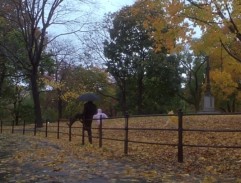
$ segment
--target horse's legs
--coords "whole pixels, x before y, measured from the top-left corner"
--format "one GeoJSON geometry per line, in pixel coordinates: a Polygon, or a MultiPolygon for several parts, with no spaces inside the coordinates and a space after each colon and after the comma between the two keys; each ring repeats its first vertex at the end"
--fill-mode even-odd
{"type": "Polygon", "coordinates": [[[83,124],[82,133],[82,145],[84,145],[84,141],[85,135],[84,134],[86,130],[88,134],[88,139],[90,144],[92,144],[92,135],[91,126],[89,127],[90,126],[86,126],[86,124],[83,124]]]}
{"type": "Polygon", "coordinates": [[[84,141],[85,137],[85,133],[84,135],[85,131],[84,126],[82,129],[82,145],[86,144],[85,143],[85,139],[84,141]]]}
{"type": "Polygon", "coordinates": [[[88,130],[87,128],[88,135],[89,143],[92,144],[92,132],[90,127],[88,130]]]}

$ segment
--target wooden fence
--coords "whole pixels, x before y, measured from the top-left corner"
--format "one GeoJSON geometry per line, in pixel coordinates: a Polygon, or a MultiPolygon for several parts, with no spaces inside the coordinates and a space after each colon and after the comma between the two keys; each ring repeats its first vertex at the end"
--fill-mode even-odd
{"type": "MultiPolygon", "coordinates": [[[[166,116],[170,117],[173,116],[177,118],[178,123],[177,128],[134,128],[129,126],[129,122],[130,118],[134,118],[147,117],[145,116],[129,116],[127,113],[125,116],[118,118],[120,120],[124,120],[124,126],[119,128],[113,127],[108,127],[110,128],[103,127],[102,119],[100,119],[100,124],[97,129],[98,131],[98,136],[92,138],[98,138],[99,147],[103,147],[103,140],[119,141],[123,142],[124,150],[124,154],[127,156],[130,143],[137,143],[155,145],[176,147],[178,152],[177,156],[178,162],[183,162],[183,150],[184,146],[189,147],[226,148],[241,149],[241,144],[231,145],[218,145],[196,144],[184,143],[183,140],[185,136],[184,132],[191,132],[195,133],[199,132],[206,133],[225,133],[229,132],[234,134],[238,134],[241,139],[241,116],[238,122],[238,129],[235,125],[232,129],[213,129],[191,128],[183,128],[183,120],[185,116],[200,116],[221,115],[241,115],[241,113],[223,114],[219,113],[193,114],[184,114],[180,109],[176,115],[154,115],[157,116],[166,116]],[[149,142],[145,142],[134,140],[129,139],[129,133],[132,131],[166,131],[177,132],[177,143],[167,143],[149,142]],[[107,130],[121,131],[125,133],[122,139],[118,138],[111,138],[103,137],[103,131],[109,131],[107,130]]],[[[72,139],[72,130],[77,127],[69,127],[66,125],[61,125],[63,120],[58,120],[56,126],[54,126],[56,130],[49,130],[48,123],[46,120],[45,126],[40,129],[36,128],[36,123],[31,125],[27,125],[23,120],[22,129],[18,126],[17,130],[13,120],[11,125],[6,126],[1,119],[0,124],[0,132],[3,133],[7,131],[11,133],[22,133],[23,135],[27,132],[32,132],[35,136],[37,132],[41,132],[45,133],[45,137],[48,137],[48,133],[52,133],[56,134],[56,138],[58,139],[60,138],[60,134],[64,135],[68,135],[68,140],[71,141],[72,139]],[[61,131],[61,129],[66,128],[65,132],[61,131]]],[[[82,144],[84,144],[84,133],[82,127],[79,127],[83,133],[79,135],[82,136],[82,144]]],[[[104,119],[104,120],[117,119],[115,118],[104,119]]]]}

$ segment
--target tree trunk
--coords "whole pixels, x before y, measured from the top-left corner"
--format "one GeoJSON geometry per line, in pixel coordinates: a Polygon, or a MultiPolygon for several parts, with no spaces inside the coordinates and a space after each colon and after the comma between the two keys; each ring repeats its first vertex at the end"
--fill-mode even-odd
{"type": "Polygon", "coordinates": [[[138,89],[137,93],[138,91],[137,97],[138,95],[137,106],[138,114],[142,114],[143,112],[143,77],[141,76],[139,76],[138,81],[138,89]]]}
{"type": "MultiPolygon", "coordinates": [[[[4,62],[5,61],[1,61],[0,59],[0,95],[1,97],[3,84],[5,77],[6,68],[4,62]]],[[[1,56],[0,58],[1,60],[1,56]]]]}
{"type": "Polygon", "coordinates": [[[236,98],[234,98],[232,102],[232,112],[236,112],[236,107],[235,109],[236,104],[235,106],[236,100],[236,98]]]}
{"type": "Polygon", "coordinates": [[[62,109],[63,105],[62,107],[63,103],[63,102],[61,98],[61,90],[59,89],[57,89],[58,97],[58,119],[61,119],[62,117],[62,109]]]}
{"type": "Polygon", "coordinates": [[[200,110],[199,103],[200,102],[195,101],[195,112],[198,112],[200,110]]]}
{"type": "Polygon", "coordinates": [[[123,113],[124,115],[127,111],[126,100],[126,82],[127,81],[123,80],[123,84],[122,89],[120,86],[121,96],[121,105],[123,113]]]}
{"type": "Polygon", "coordinates": [[[38,79],[37,74],[38,74],[37,69],[34,69],[34,67],[32,73],[31,77],[31,81],[32,93],[34,104],[34,108],[35,120],[37,127],[42,127],[43,125],[41,110],[40,103],[39,88],[38,89],[37,77],[38,79]]]}
{"type": "Polygon", "coordinates": [[[18,106],[18,102],[17,101],[13,103],[14,107],[14,108],[13,111],[14,109],[13,115],[14,113],[15,125],[18,126],[19,124],[19,113],[18,106]]]}
{"type": "Polygon", "coordinates": [[[230,112],[231,112],[231,109],[230,104],[231,103],[227,102],[227,111],[230,112]]]}

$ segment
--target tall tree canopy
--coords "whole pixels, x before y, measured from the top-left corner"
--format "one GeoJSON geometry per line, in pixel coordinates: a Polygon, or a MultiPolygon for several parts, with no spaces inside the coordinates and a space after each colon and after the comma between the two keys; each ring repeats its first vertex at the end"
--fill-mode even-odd
{"type": "MultiPolygon", "coordinates": [[[[175,57],[169,57],[167,56],[169,48],[163,44],[161,49],[157,49],[152,35],[148,26],[148,30],[143,23],[146,19],[148,14],[151,14],[152,9],[148,9],[144,14],[137,13],[137,10],[146,8],[138,3],[137,3],[130,7],[123,7],[120,11],[109,16],[109,19],[112,23],[112,27],[109,29],[110,39],[105,41],[104,46],[105,55],[108,59],[107,64],[108,71],[111,73],[120,89],[120,100],[123,111],[128,110],[139,114],[149,112],[153,109],[152,112],[164,112],[161,106],[162,106],[165,100],[160,101],[160,98],[164,98],[173,95],[174,92],[169,91],[177,91],[180,83],[178,72],[178,64],[175,57]],[[155,92],[154,91],[159,91],[156,93],[157,97],[153,97],[153,92],[152,95],[149,91],[155,92]]],[[[164,15],[160,12],[157,12],[158,17],[164,15]]],[[[176,41],[172,39],[172,43],[176,41]]]]}

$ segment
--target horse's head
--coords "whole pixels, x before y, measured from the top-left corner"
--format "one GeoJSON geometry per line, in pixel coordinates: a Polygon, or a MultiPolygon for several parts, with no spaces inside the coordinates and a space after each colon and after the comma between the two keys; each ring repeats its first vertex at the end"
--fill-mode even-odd
{"type": "Polygon", "coordinates": [[[69,123],[68,121],[67,124],[70,128],[72,126],[74,122],[78,120],[82,122],[83,122],[83,114],[79,113],[77,113],[77,115],[76,113],[74,117],[70,117],[69,119],[69,123]]]}

